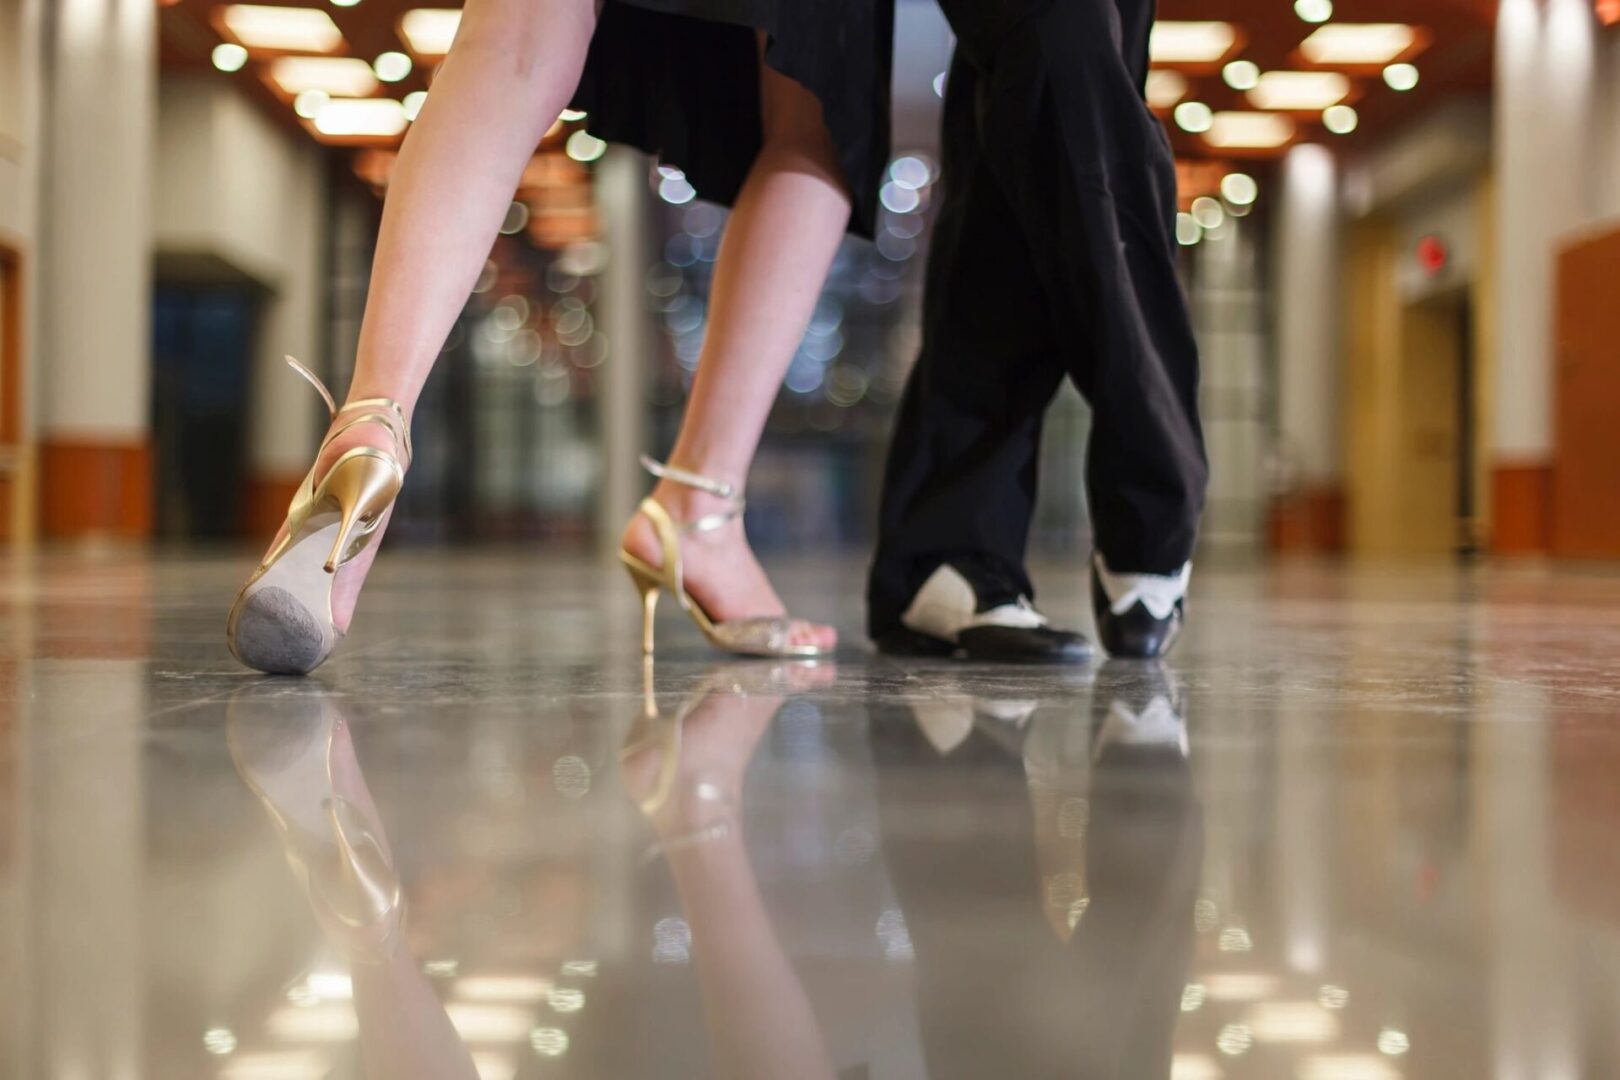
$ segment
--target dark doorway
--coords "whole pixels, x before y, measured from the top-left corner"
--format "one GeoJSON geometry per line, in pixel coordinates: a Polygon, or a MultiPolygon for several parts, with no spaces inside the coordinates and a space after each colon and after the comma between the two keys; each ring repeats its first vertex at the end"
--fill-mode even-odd
{"type": "Polygon", "coordinates": [[[184,285],[159,283],[154,290],[153,429],[156,447],[155,534],[164,539],[214,539],[235,536],[239,522],[247,453],[248,390],[261,293],[250,285],[184,285]]]}

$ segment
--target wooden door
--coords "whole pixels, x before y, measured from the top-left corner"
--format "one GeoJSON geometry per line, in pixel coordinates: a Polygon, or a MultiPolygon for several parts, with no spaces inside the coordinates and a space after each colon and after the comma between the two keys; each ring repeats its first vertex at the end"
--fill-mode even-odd
{"type": "Polygon", "coordinates": [[[1555,418],[1551,545],[1554,553],[1562,556],[1620,558],[1620,229],[1566,249],[1559,256],[1556,305],[1555,418]]]}

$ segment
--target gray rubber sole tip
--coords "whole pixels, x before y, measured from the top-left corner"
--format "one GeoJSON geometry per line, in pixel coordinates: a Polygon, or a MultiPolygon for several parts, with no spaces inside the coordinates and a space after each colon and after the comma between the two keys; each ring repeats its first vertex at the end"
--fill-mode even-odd
{"type": "Polygon", "coordinates": [[[246,600],[236,622],[235,649],[238,658],[250,667],[268,674],[305,675],[317,667],[325,658],[325,639],[315,618],[292,594],[283,589],[272,586],[260,589],[246,600]]]}

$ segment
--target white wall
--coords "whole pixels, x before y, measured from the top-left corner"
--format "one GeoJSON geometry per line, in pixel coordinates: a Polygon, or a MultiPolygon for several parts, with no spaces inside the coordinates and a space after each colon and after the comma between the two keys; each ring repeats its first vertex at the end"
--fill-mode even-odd
{"type": "Polygon", "coordinates": [[[294,476],[308,468],[319,415],[315,394],[283,365],[282,356],[289,353],[318,368],[321,349],[322,256],[326,224],[326,183],[323,158],[314,143],[294,130],[280,128],[233,89],[228,80],[213,76],[165,77],[160,84],[153,212],[156,250],[159,255],[208,256],[263,285],[269,292],[259,336],[253,381],[250,456],[255,472],[270,476],[294,476]]]}

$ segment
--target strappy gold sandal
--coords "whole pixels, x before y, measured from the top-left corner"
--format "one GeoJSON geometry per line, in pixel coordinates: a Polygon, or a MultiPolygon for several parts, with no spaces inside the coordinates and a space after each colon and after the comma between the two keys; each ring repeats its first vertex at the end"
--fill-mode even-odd
{"type": "Polygon", "coordinates": [[[690,522],[676,523],[662,505],[650,496],[642,501],[638,511],[654,525],[662,547],[662,566],[654,567],[622,548],[619,556],[643,600],[643,653],[654,652],[655,613],[660,594],[667,590],[690,616],[707,639],[718,649],[738,655],[780,658],[813,658],[831,655],[833,650],[818,645],[790,643],[794,631],[807,624],[787,616],[756,617],[715,621],[684,588],[680,536],[713,531],[741,517],[746,502],[733,485],[643,457],[640,463],[654,476],[700,490],[728,501],[727,509],[690,522]]]}
{"type": "Polygon", "coordinates": [[[329,601],[335,573],[366,548],[400,489],[411,452],[409,431],[402,408],[391,399],[377,398],[359,400],[338,408],[328,388],[307,368],[288,355],[285,360],[321,393],[333,421],[350,417],[326,437],[316,458],[335,437],[363,423],[377,424],[389,430],[398,453],[364,445],[344,452],[332,465],[317,485],[313,465],[289,506],[283,536],[238,593],[228,619],[227,640],[233,656],[248,666],[269,674],[307,674],[324,661],[342,636],[335,627],[329,601]]]}

